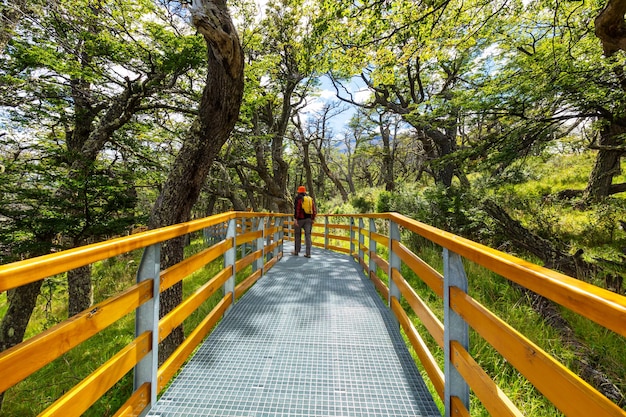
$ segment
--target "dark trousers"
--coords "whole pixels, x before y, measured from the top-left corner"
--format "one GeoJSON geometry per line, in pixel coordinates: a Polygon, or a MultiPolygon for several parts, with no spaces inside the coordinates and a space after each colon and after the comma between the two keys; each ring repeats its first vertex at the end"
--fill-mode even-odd
{"type": "Polygon", "coordinates": [[[301,239],[302,231],[304,228],[305,240],[305,246],[306,244],[305,254],[309,256],[311,255],[312,239],[311,241],[312,219],[310,218],[306,218],[304,219],[298,219],[295,224],[295,253],[299,254],[301,247],[301,239]]]}

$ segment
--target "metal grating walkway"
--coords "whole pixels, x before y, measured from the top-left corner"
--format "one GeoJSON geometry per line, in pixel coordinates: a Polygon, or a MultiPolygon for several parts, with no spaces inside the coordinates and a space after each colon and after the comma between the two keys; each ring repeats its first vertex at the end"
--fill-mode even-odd
{"type": "Polygon", "coordinates": [[[358,264],[348,256],[314,248],[311,259],[288,255],[292,247],[285,245],[285,256],[235,304],[147,415],[155,417],[194,416],[222,416],[241,417],[290,416],[324,417],[335,416],[441,416],[416,367],[399,333],[398,326],[358,264]]]}

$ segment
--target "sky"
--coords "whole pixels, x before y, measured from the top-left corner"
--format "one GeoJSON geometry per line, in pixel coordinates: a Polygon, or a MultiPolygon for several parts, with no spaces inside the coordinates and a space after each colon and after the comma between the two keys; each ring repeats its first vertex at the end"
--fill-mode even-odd
{"type": "MultiPolygon", "coordinates": [[[[356,111],[353,105],[342,102],[337,98],[335,89],[331,81],[326,75],[320,78],[321,83],[319,95],[312,100],[304,110],[302,114],[313,116],[321,111],[325,104],[340,103],[342,107],[346,109],[334,117],[330,120],[331,126],[335,136],[342,136],[346,128],[348,123],[356,111]]],[[[355,78],[352,82],[347,85],[357,102],[363,102],[367,100],[371,93],[362,83],[359,83],[359,79],[355,78]]]]}

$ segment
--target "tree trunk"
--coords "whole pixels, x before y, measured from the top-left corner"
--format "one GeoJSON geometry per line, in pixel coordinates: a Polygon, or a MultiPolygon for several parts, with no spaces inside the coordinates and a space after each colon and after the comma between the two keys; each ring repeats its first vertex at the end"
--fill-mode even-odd
{"type": "Polygon", "coordinates": [[[67,273],[68,289],[68,316],[71,317],[89,308],[93,302],[93,294],[91,282],[91,264],[68,271],[67,273]]]}
{"type": "Polygon", "coordinates": [[[6,2],[0,3],[0,21],[2,21],[2,25],[0,25],[0,52],[3,52],[6,46],[11,39],[15,29],[24,18],[29,19],[32,15],[34,9],[39,6],[39,1],[27,0],[13,0],[10,2],[6,2]]]}
{"type": "Polygon", "coordinates": [[[610,56],[621,49],[626,51],[626,24],[624,20],[624,16],[626,12],[626,0],[609,0],[604,8],[596,18],[594,23],[596,36],[600,39],[606,56],[610,56]]]}
{"type": "Polygon", "coordinates": [[[324,153],[323,142],[319,142],[319,147],[316,146],[318,157],[321,167],[322,171],[332,182],[341,195],[342,201],[347,202],[348,200],[348,195],[339,177],[333,173],[329,166],[327,162],[326,156],[324,153]]]}
{"type": "Polygon", "coordinates": [[[393,165],[394,161],[391,149],[390,128],[384,126],[381,119],[380,130],[383,143],[382,173],[382,177],[386,192],[387,191],[395,191],[395,183],[393,165]]]}
{"type": "MultiPolygon", "coordinates": [[[[208,73],[200,105],[198,116],[185,136],[182,147],[175,160],[165,183],[152,211],[149,224],[153,228],[161,227],[189,220],[192,208],[197,200],[210,168],[237,121],[243,93],[243,55],[238,36],[228,11],[225,1],[194,0],[190,10],[194,25],[204,37],[207,44],[208,73]]],[[[182,260],[184,239],[176,239],[163,246],[162,254],[162,268],[164,269],[182,260]]],[[[161,317],[169,312],[182,301],[182,282],[162,294],[160,311],[161,317]]],[[[175,330],[161,345],[159,352],[160,363],[171,354],[184,338],[182,327],[175,330]]]]}
{"type": "Polygon", "coordinates": [[[581,253],[574,255],[570,255],[567,251],[557,247],[551,242],[533,233],[508,215],[504,209],[492,201],[486,200],[483,204],[485,211],[499,223],[502,232],[515,246],[524,250],[542,260],[547,268],[554,269],[573,277],[583,279],[589,276],[594,270],[593,266],[580,258],[581,253]]]}
{"type": "Polygon", "coordinates": [[[303,157],[303,162],[305,174],[306,182],[307,189],[314,200],[316,199],[315,192],[313,185],[313,179],[309,149],[310,149],[310,142],[304,139],[303,139],[302,143],[303,157]]]}
{"type": "MultiPolygon", "coordinates": [[[[22,342],[26,329],[31,317],[44,280],[40,280],[11,290],[7,293],[8,303],[8,309],[0,324],[0,352],[10,348],[22,342]]],[[[4,393],[0,393],[0,410],[2,407],[4,393]]]]}
{"type": "Polygon", "coordinates": [[[626,132],[626,128],[613,122],[609,127],[602,131],[600,135],[600,148],[597,155],[595,165],[590,175],[587,187],[584,194],[585,201],[598,201],[611,195],[611,190],[613,178],[620,173],[620,160],[625,151],[618,147],[623,142],[619,138],[626,132]]]}

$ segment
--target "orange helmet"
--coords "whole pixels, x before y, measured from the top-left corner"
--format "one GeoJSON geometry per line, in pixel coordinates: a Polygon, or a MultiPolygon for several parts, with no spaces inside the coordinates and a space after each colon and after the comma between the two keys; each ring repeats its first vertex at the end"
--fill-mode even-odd
{"type": "Polygon", "coordinates": [[[297,190],[298,193],[306,193],[306,189],[305,186],[299,186],[297,190]]]}

